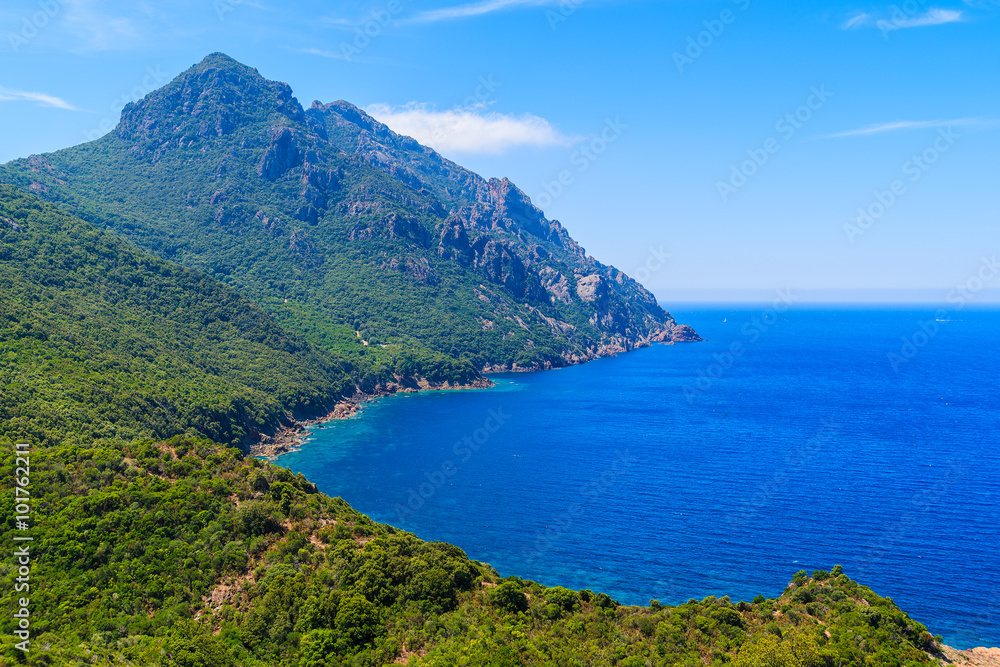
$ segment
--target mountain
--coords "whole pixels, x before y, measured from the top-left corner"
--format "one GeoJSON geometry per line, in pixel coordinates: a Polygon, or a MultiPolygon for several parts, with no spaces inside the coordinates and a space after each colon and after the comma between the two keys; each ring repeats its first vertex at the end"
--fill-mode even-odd
{"type": "Polygon", "coordinates": [[[96,142],[9,163],[0,170],[0,178],[58,204],[164,258],[204,271],[243,292],[289,328],[324,350],[341,355],[344,340],[356,336],[373,346],[395,344],[445,355],[454,362],[447,372],[489,371],[560,366],[624,351],[656,341],[700,340],[691,328],[678,324],[641,285],[623,273],[588,256],[557,221],[549,220],[509,180],[486,180],[388,128],[345,101],[301,107],[287,84],[266,80],[255,70],[216,52],[137,103],[128,104],[116,129],[96,142]]]}
{"type": "Polygon", "coordinates": [[[339,397],[354,390],[349,370],[280,327],[266,312],[211,277],[150,255],[109,232],[98,229],[10,186],[0,184],[0,387],[0,421],[7,436],[39,444],[90,443],[96,440],[130,440],[137,437],[165,437],[187,431],[210,437],[219,442],[244,446],[288,422],[290,417],[305,418],[327,413],[339,397]]]}

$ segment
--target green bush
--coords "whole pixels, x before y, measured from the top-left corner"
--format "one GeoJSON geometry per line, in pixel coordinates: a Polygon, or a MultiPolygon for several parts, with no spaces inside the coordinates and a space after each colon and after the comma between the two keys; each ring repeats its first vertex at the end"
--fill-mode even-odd
{"type": "Polygon", "coordinates": [[[492,605],[502,610],[510,612],[522,612],[528,610],[528,602],[527,598],[522,591],[519,585],[512,581],[508,581],[500,584],[493,589],[489,597],[492,605]]]}

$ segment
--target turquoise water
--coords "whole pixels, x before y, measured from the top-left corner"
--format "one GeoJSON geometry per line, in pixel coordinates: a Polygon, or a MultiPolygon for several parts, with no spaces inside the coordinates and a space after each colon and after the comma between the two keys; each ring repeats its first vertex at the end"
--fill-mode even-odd
{"type": "Polygon", "coordinates": [[[315,428],[305,447],[278,460],[377,520],[407,529],[426,539],[452,542],[500,571],[549,584],[606,591],[626,604],[675,603],[712,594],[740,599],[779,594],[795,572],[843,565],[847,574],[887,596],[954,646],[1000,645],[1000,459],[997,449],[1000,311],[866,308],[818,310],[800,306],[786,312],[744,305],[672,311],[710,340],[705,343],[654,347],[566,369],[534,374],[497,376],[495,389],[396,396],[368,405],[357,417],[315,428]]]}

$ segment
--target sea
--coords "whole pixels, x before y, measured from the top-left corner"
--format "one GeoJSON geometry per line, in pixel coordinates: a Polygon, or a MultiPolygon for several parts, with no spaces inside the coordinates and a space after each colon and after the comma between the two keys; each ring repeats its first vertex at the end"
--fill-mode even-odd
{"type": "Polygon", "coordinates": [[[495,375],[493,389],[396,395],[368,404],[353,418],[312,427],[302,449],[281,456],[278,464],[303,473],[327,494],[342,497],[360,512],[429,540],[451,542],[504,575],[607,593],[624,604],[674,604],[711,595],[739,600],[779,595],[796,572],[843,566],[845,573],[890,599],[955,648],[1000,645],[1000,310],[962,305],[801,305],[778,301],[758,304],[689,304],[670,310],[679,322],[691,324],[707,342],[654,346],[568,368],[536,373],[495,375]]]}

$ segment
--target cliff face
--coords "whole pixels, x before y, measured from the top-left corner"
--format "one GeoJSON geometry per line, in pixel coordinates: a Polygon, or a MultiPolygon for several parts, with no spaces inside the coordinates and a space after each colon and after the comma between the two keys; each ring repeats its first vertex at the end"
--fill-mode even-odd
{"type": "Polygon", "coordinates": [[[257,71],[215,53],[160,90],[125,108],[117,130],[96,142],[4,166],[2,177],[68,206],[165,257],[210,272],[250,294],[291,326],[316,341],[323,321],[361,330],[377,341],[409,341],[492,370],[551,367],[624,351],[656,341],[701,340],[691,328],[678,325],[647,290],[621,271],[589,257],[558,221],[548,219],[509,179],[483,179],[407,137],[398,135],[348,102],[318,103],[304,110],[287,84],[265,80],[257,71]]]}

